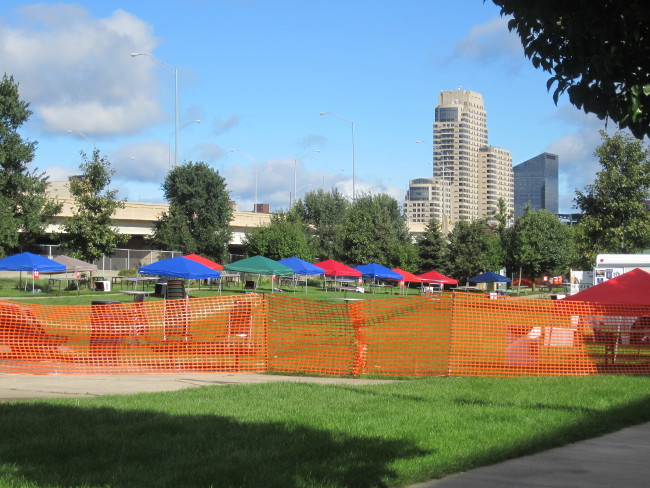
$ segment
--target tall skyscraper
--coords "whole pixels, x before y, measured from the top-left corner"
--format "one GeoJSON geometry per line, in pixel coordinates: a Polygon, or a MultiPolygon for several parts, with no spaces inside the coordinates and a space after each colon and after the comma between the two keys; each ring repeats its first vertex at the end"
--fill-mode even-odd
{"type": "Polygon", "coordinates": [[[441,91],[435,111],[435,120],[433,124],[433,178],[418,178],[410,181],[404,207],[410,222],[427,222],[432,218],[438,219],[444,232],[458,220],[473,220],[494,215],[499,198],[503,198],[509,211],[514,209],[512,161],[509,151],[488,145],[488,131],[482,95],[468,90],[441,91]]]}
{"type": "Polygon", "coordinates": [[[521,216],[526,205],[530,204],[532,210],[545,209],[554,214],[558,214],[558,173],[559,159],[557,155],[548,153],[543,153],[514,167],[514,191],[515,217],[521,216]]]}

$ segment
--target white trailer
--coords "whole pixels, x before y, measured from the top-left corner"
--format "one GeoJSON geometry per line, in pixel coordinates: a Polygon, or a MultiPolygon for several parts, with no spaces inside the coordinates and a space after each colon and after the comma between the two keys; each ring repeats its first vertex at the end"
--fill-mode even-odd
{"type": "Polygon", "coordinates": [[[645,271],[650,272],[650,254],[597,254],[594,270],[594,285],[598,284],[637,268],[643,269],[645,271]]]}

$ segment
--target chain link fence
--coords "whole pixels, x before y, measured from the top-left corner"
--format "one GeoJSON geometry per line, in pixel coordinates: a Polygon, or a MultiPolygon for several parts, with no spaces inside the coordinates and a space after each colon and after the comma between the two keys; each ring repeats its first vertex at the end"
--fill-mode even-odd
{"type": "MultiPolygon", "coordinates": [[[[137,269],[142,266],[147,265],[160,260],[183,255],[180,251],[147,250],[137,249],[115,248],[113,255],[104,257],[92,263],[98,267],[98,271],[101,271],[109,275],[118,272],[123,269],[137,269]]],[[[60,255],[66,255],[67,250],[58,245],[44,245],[35,245],[32,252],[50,258],[50,259],[60,255]]],[[[235,254],[229,254],[230,262],[234,262],[243,258],[243,255],[235,254]]]]}
{"type": "MultiPolygon", "coordinates": [[[[171,258],[182,255],[180,251],[172,251],[150,250],[115,248],[112,256],[105,256],[100,259],[93,262],[97,267],[99,271],[109,274],[125,269],[137,269],[142,266],[164,259],[171,258]]],[[[35,252],[49,258],[53,258],[57,256],[66,254],[66,249],[56,245],[36,245],[35,252]]]]}

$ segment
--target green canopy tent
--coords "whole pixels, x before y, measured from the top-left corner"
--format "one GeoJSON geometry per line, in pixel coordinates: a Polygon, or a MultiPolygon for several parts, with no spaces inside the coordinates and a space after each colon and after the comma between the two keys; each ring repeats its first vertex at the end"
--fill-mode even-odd
{"type": "MultiPolygon", "coordinates": [[[[293,269],[283,264],[265,257],[263,256],[254,256],[224,266],[224,270],[242,273],[257,274],[258,278],[256,288],[259,283],[260,275],[275,275],[279,276],[284,275],[293,275],[293,269]]],[[[273,280],[271,280],[271,289],[273,292],[273,280]]]]}

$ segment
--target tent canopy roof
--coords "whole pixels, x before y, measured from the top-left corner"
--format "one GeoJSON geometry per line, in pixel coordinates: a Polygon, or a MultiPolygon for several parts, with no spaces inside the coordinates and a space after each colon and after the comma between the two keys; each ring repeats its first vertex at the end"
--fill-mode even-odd
{"type": "Polygon", "coordinates": [[[418,277],[424,282],[439,282],[445,284],[456,284],[459,282],[452,278],[446,276],[434,270],[422,274],[418,277]]]}
{"type": "Polygon", "coordinates": [[[147,274],[190,279],[201,279],[216,278],[220,277],[219,271],[213,270],[202,264],[182,256],[178,256],[173,258],[165,259],[140,267],[138,272],[142,274],[147,274]]]}
{"type": "Polygon", "coordinates": [[[325,273],[323,269],[308,262],[297,257],[290,257],[277,261],[280,263],[291,268],[295,274],[308,275],[312,275],[321,274],[325,273]]]}
{"type": "Polygon", "coordinates": [[[403,281],[407,282],[422,283],[422,279],[410,272],[403,270],[399,268],[393,268],[392,270],[402,275],[403,277],[403,281]]]}
{"type": "Polygon", "coordinates": [[[330,259],[320,262],[314,263],[314,265],[320,267],[325,271],[325,275],[330,276],[360,277],[362,276],[361,271],[345,265],[335,260],[330,259]]]}
{"type": "Polygon", "coordinates": [[[246,273],[270,275],[289,275],[294,274],[293,269],[285,265],[278,262],[262,256],[253,256],[224,266],[224,270],[246,273]]]}
{"type": "Polygon", "coordinates": [[[577,301],[581,301],[605,303],[619,303],[650,304],[650,274],[642,269],[636,268],[616,277],[565,298],[562,300],[577,301]]]}
{"type": "Polygon", "coordinates": [[[511,279],[505,276],[492,272],[488,271],[488,272],[483,273],[468,279],[467,282],[478,283],[492,283],[511,282],[511,279]]]}
{"type": "Polygon", "coordinates": [[[60,255],[52,258],[52,260],[65,266],[65,272],[76,272],[97,271],[98,269],[97,265],[92,264],[75,258],[63,255],[60,255]]]}
{"type": "Polygon", "coordinates": [[[66,271],[66,266],[48,258],[27,252],[6,257],[0,260],[0,270],[7,271],[66,271]]]}
{"type": "Polygon", "coordinates": [[[358,266],[353,268],[361,272],[363,277],[371,277],[376,279],[403,280],[403,275],[391,269],[376,263],[371,263],[364,265],[358,266]]]}
{"type": "Polygon", "coordinates": [[[219,271],[223,270],[223,266],[220,264],[196,254],[189,254],[182,257],[189,259],[204,265],[211,269],[219,271]]]}

